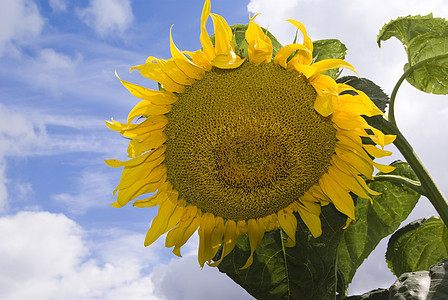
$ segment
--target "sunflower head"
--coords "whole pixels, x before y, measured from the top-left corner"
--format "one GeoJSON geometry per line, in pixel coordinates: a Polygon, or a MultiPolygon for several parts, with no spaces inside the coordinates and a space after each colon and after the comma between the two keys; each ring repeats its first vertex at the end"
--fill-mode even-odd
{"type": "Polygon", "coordinates": [[[173,252],[180,257],[180,249],[197,230],[199,235],[198,259],[201,266],[206,262],[215,267],[233,250],[238,236],[248,233],[251,253],[243,269],[251,265],[254,252],[266,232],[281,229],[288,235],[287,246],[294,246],[298,214],[315,238],[321,234],[320,212],[322,206],[331,203],[350,220],[355,220],[355,208],[350,192],[367,199],[378,193],[368,188],[362,176],[372,179],[374,165],[383,172],[391,171],[391,167],[376,164],[371,158],[391,155],[383,147],[392,142],[394,138],[369,125],[363,117],[383,114],[364,93],[345,84],[337,84],[332,77],[321,74],[327,70],[344,67],[356,71],[349,63],[339,59],[330,59],[313,62],[313,44],[302,23],[294,20],[287,20],[303,34],[303,42],[286,45],[274,53],[273,43],[277,42],[251,18],[244,35],[245,45],[242,49],[235,42],[235,33],[221,16],[210,13],[210,1],[206,0],[202,11],[200,41],[203,48],[194,52],[180,51],[175,45],[170,34],[171,59],[165,60],[149,57],[145,64],[133,67],[145,77],[159,83],[162,87],[158,92],[119,79],[134,96],[142,99],[129,114],[126,123],[106,122],[107,126],[130,139],[127,161],[107,160],[107,164],[113,167],[124,167],[121,179],[116,189],[118,200],[111,205],[119,208],[133,200],[136,207],[158,207],[158,214],[153,220],[145,240],[147,246],[167,232],[166,247],[174,247],[173,252]],[[206,25],[210,16],[214,24],[213,40],[207,32],[206,25]],[[212,261],[221,246],[221,255],[214,263],[212,261]],[[362,142],[363,137],[373,141],[367,145],[362,142]],[[149,198],[139,197],[149,193],[149,198]]]}

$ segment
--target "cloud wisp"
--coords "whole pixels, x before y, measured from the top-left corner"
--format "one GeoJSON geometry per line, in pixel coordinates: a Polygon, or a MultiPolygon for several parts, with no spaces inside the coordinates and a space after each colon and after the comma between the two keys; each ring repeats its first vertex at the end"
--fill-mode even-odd
{"type": "Polygon", "coordinates": [[[104,37],[117,34],[122,36],[130,26],[134,19],[131,6],[131,2],[128,0],[121,1],[113,0],[91,0],[90,4],[87,8],[79,10],[78,13],[79,17],[89,26],[93,28],[99,35],[104,37]]]}
{"type": "Polygon", "coordinates": [[[18,0],[16,1],[1,1],[0,19],[2,20],[2,26],[0,26],[0,57],[5,54],[11,54],[19,57],[21,53],[18,46],[31,43],[42,31],[45,22],[34,2],[29,0],[18,0]]]}

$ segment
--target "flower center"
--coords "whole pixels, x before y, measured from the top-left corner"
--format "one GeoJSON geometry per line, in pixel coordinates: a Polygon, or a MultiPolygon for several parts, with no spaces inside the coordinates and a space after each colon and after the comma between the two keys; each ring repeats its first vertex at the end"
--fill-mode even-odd
{"type": "Polygon", "coordinates": [[[215,68],[205,74],[204,78],[187,87],[185,93],[179,94],[177,100],[168,116],[169,122],[165,130],[167,136],[166,163],[168,174],[168,179],[188,203],[198,206],[202,210],[227,219],[242,220],[267,216],[285,208],[300,197],[326,173],[335,150],[336,132],[330,118],[324,118],[313,109],[316,93],[303,75],[293,71],[288,71],[273,63],[264,64],[257,66],[246,62],[240,68],[227,70],[215,68]]]}

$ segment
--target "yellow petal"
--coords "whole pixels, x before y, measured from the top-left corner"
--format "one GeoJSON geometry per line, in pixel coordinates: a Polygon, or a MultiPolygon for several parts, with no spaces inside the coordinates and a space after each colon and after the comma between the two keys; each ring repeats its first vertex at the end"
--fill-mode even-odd
{"type": "Polygon", "coordinates": [[[316,69],[315,74],[318,74],[326,71],[332,69],[336,69],[341,67],[345,67],[351,70],[357,74],[357,73],[353,66],[347,62],[341,59],[327,59],[316,62],[312,66],[316,69]]]}
{"type": "Polygon", "coordinates": [[[106,125],[111,129],[117,131],[126,137],[131,138],[137,138],[137,139],[141,138],[150,131],[162,129],[168,124],[168,119],[163,115],[158,115],[154,116],[150,116],[146,118],[143,122],[135,124],[115,122],[112,118],[112,122],[106,121],[106,125]]]}
{"type": "Polygon", "coordinates": [[[136,184],[126,189],[119,190],[117,196],[117,201],[120,205],[124,206],[130,201],[136,198],[141,195],[155,192],[159,188],[162,183],[166,181],[166,169],[163,174],[162,172],[159,179],[152,182],[136,182],[136,184]]]}
{"type": "Polygon", "coordinates": [[[229,51],[233,51],[232,41],[233,35],[231,29],[227,23],[224,18],[216,14],[209,14],[212,18],[214,24],[215,40],[215,51],[216,55],[229,51]]]}
{"type": "Polygon", "coordinates": [[[241,269],[242,270],[247,268],[252,264],[253,260],[253,255],[260,242],[262,241],[265,231],[265,229],[261,220],[249,219],[247,228],[251,250],[251,253],[248,259],[245,264],[241,269]]]}
{"type": "Polygon", "coordinates": [[[168,248],[173,246],[178,245],[182,242],[183,234],[193,221],[196,216],[196,207],[194,206],[187,206],[183,211],[183,213],[178,225],[177,225],[172,229],[169,231],[166,237],[165,243],[165,247],[169,247],[168,248]]]}
{"type": "MultiPolygon", "coordinates": [[[[312,52],[302,44],[290,44],[281,48],[277,53],[274,59],[274,62],[279,65],[286,69],[287,67],[287,60],[291,55],[293,53],[296,51],[302,55],[308,57],[312,57],[312,52]]],[[[314,74],[314,70],[313,68],[313,72],[314,74]]]]}
{"type": "MultiPolygon", "coordinates": [[[[358,182],[369,194],[374,195],[381,195],[381,193],[373,190],[368,187],[364,179],[360,176],[356,176],[355,178],[358,182]]],[[[373,199],[371,199],[371,204],[373,204],[373,199]]]]}
{"type": "Polygon", "coordinates": [[[358,196],[362,198],[372,200],[371,198],[355,178],[355,177],[348,175],[337,168],[337,167],[333,166],[329,168],[329,172],[330,176],[338,182],[341,187],[345,187],[346,188],[358,196]]]}
{"type": "Polygon", "coordinates": [[[135,201],[132,205],[139,208],[149,207],[153,207],[157,205],[159,205],[163,202],[168,200],[169,193],[171,192],[171,189],[167,190],[164,187],[170,183],[166,182],[160,186],[156,194],[155,194],[148,198],[144,199],[139,199],[135,201]]]}
{"type": "Polygon", "coordinates": [[[287,21],[289,22],[299,30],[302,32],[304,38],[304,42],[303,44],[311,53],[313,50],[313,44],[311,40],[308,36],[304,25],[300,22],[299,22],[295,20],[289,19],[285,21],[287,21]]]}
{"type": "Polygon", "coordinates": [[[337,183],[333,177],[328,174],[324,174],[320,180],[319,179],[319,184],[322,189],[325,193],[332,201],[337,210],[338,210],[354,220],[355,218],[355,208],[353,200],[348,191],[343,188],[337,183]]]}
{"type": "MultiPolygon", "coordinates": [[[[185,86],[177,83],[172,79],[162,70],[158,64],[152,62],[148,62],[147,64],[135,66],[130,69],[130,71],[137,69],[142,76],[160,83],[164,89],[170,92],[183,93],[185,89],[185,86]]],[[[153,59],[155,58],[150,58],[153,59]]]]}
{"type": "Polygon", "coordinates": [[[224,221],[221,217],[217,216],[215,218],[215,224],[213,232],[211,236],[211,251],[209,255],[206,259],[208,261],[212,260],[215,256],[219,249],[222,244],[224,232],[225,230],[224,221]]]}
{"type": "Polygon", "coordinates": [[[206,25],[207,19],[210,14],[210,10],[211,6],[210,4],[210,0],[206,0],[204,4],[201,16],[201,26],[200,41],[202,45],[203,51],[208,60],[208,61],[212,61],[215,56],[216,56],[215,49],[208,34],[206,29],[206,25]]]}
{"type": "Polygon", "coordinates": [[[159,205],[158,213],[156,217],[152,220],[151,226],[146,235],[144,245],[145,247],[151,244],[158,239],[161,235],[165,233],[169,222],[177,206],[170,201],[165,201],[159,205]]]}
{"type": "Polygon", "coordinates": [[[142,140],[138,140],[134,139],[130,141],[127,151],[129,157],[135,157],[140,155],[145,152],[161,147],[165,142],[167,138],[163,131],[164,130],[153,131],[149,132],[146,138],[142,140]]]}
{"type": "Polygon", "coordinates": [[[314,103],[314,109],[320,114],[325,117],[327,117],[334,112],[332,100],[333,96],[328,94],[325,95],[321,95],[323,96],[318,95],[314,103]]]}
{"type": "Polygon", "coordinates": [[[181,256],[180,252],[180,248],[186,243],[193,233],[197,230],[200,225],[202,215],[201,210],[194,206],[187,206],[185,211],[191,215],[186,218],[191,217],[191,222],[183,218],[179,224],[181,228],[185,228],[180,232],[180,236],[177,240],[175,244],[175,248],[173,249],[173,253],[178,256],[181,256]]]}
{"type": "Polygon", "coordinates": [[[152,103],[159,105],[170,104],[174,103],[177,99],[175,95],[169,92],[165,91],[157,91],[145,88],[135,84],[120,79],[116,71],[115,72],[116,77],[118,78],[125,88],[127,88],[132,95],[138,98],[148,100],[152,103]]]}
{"type": "Polygon", "coordinates": [[[258,14],[251,18],[247,29],[245,33],[245,38],[248,44],[248,53],[249,61],[254,64],[258,65],[262,63],[267,63],[271,61],[273,48],[271,39],[263,32],[259,25],[253,22],[254,19],[258,14]]]}
{"type": "Polygon", "coordinates": [[[224,239],[224,243],[223,247],[222,254],[219,260],[218,260],[213,263],[209,264],[210,266],[215,267],[219,265],[223,259],[225,257],[234,249],[238,237],[237,226],[235,221],[233,220],[227,220],[225,224],[224,239]]]}
{"type": "Polygon", "coordinates": [[[370,158],[366,152],[362,147],[361,144],[358,144],[344,135],[336,134],[338,141],[336,145],[336,147],[343,149],[345,149],[351,151],[362,158],[370,163],[372,163],[372,159],[370,158]]]}
{"type": "MultiPolygon", "coordinates": [[[[156,156],[161,152],[156,152],[155,150],[144,154],[140,156],[129,160],[123,161],[122,161],[115,159],[109,159],[104,161],[108,166],[113,168],[124,167],[133,167],[137,166],[146,161],[146,159],[151,159],[150,156],[156,156]]],[[[166,148],[167,147],[161,147],[160,151],[164,152],[166,148]]]]}
{"type": "Polygon", "coordinates": [[[320,210],[321,206],[317,203],[308,202],[300,203],[302,202],[298,203],[300,208],[298,212],[301,218],[313,236],[315,238],[319,237],[322,233],[321,221],[319,216],[320,214],[320,210]],[[318,210],[318,214],[314,213],[315,210],[318,210]]]}
{"type": "Polygon", "coordinates": [[[239,220],[237,223],[237,229],[238,235],[246,234],[247,232],[247,224],[245,220],[239,220]]]}
{"type": "Polygon", "coordinates": [[[174,197],[178,198],[178,193],[172,193],[169,197],[171,201],[176,207],[170,218],[168,223],[164,231],[165,234],[167,232],[177,225],[180,221],[183,215],[185,208],[186,202],[184,199],[180,199],[176,202],[178,203],[173,203],[173,201],[174,197]]]}
{"type": "Polygon", "coordinates": [[[384,165],[374,162],[373,165],[379,170],[383,173],[388,173],[393,171],[397,168],[396,167],[388,165],[384,165]]]}
{"type": "Polygon", "coordinates": [[[176,46],[173,41],[172,36],[172,27],[174,26],[171,26],[170,31],[170,50],[174,61],[180,70],[190,77],[198,80],[202,79],[205,73],[203,69],[195,64],[186,57],[176,46]]]}
{"type": "Polygon", "coordinates": [[[310,78],[313,73],[314,75],[315,69],[312,65],[310,66],[297,63],[295,60],[291,60],[288,64],[288,68],[295,70],[300,73],[302,74],[308,79],[310,78]]]}
{"type": "Polygon", "coordinates": [[[296,242],[296,238],[297,220],[295,216],[293,215],[292,211],[289,211],[285,209],[282,209],[277,213],[278,217],[278,223],[279,221],[281,227],[292,241],[292,245],[290,246],[294,246],[296,242]]]}
{"type": "Polygon", "coordinates": [[[121,189],[127,188],[129,187],[139,180],[144,179],[144,178],[149,180],[149,176],[151,175],[152,170],[163,162],[165,158],[164,154],[155,159],[148,162],[139,167],[135,168],[126,168],[123,170],[120,182],[114,191],[121,189]]]}
{"type": "Polygon", "coordinates": [[[370,155],[378,158],[392,155],[392,152],[388,151],[382,150],[372,145],[363,145],[363,147],[370,155]]]}
{"type": "Polygon", "coordinates": [[[242,65],[246,58],[242,59],[232,51],[230,50],[228,51],[220,54],[215,57],[212,61],[212,65],[221,69],[232,69],[237,68],[242,65]]]}
{"type": "Polygon", "coordinates": [[[215,223],[215,218],[212,213],[206,212],[202,217],[200,226],[198,232],[199,236],[199,240],[198,259],[200,266],[203,267],[205,263],[208,259],[207,259],[212,251],[211,246],[211,236],[214,229],[215,223]]]}
{"type": "Polygon", "coordinates": [[[201,68],[205,71],[210,71],[212,67],[211,62],[202,51],[203,50],[198,50],[194,52],[186,51],[182,52],[190,56],[193,63],[201,68]]]}
{"type": "Polygon", "coordinates": [[[171,80],[180,85],[190,85],[194,83],[195,79],[188,76],[181,70],[175,62],[174,59],[165,60],[159,59],[155,59],[155,60],[157,64],[160,68],[171,80]]]}
{"type": "Polygon", "coordinates": [[[142,100],[132,109],[128,115],[127,119],[127,123],[131,123],[136,117],[144,116],[148,116],[161,115],[168,113],[171,109],[171,105],[156,105],[151,102],[147,100],[142,100]]]}
{"type": "Polygon", "coordinates": [[[373,180],[373,169],[372,164],[362,158],[351,151],[339,148],[336,148],[335,151],[338,157],[341,159],[353,168],[357,170],[359,175],[360,174],[366,176],[368,179],[373,180]]]}
{"type": "Polygon", "coordinates": [[[346,130],[366,129],[370,129],[373,128],[369,125],[367,123],[361,116],[352,113],[340,111],[335,111],[332,116],[332,121],[340,128],[346,130]]]}
{"type": "Polygon", "coordinates": [[[309,79],[309,82],[312,84],[316,91],[319,95],[326,94],[330,94],[336,96],[338,95],[338,87],[336,81],[332,78],[330,76],[318,74],[309,79]]]}

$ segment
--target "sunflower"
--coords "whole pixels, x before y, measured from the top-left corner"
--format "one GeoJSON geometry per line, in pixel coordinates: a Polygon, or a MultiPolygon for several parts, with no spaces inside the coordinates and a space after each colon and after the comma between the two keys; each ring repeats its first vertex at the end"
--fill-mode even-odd
{"type": "Polygon", "coordinates": [[[256,15],[250,19],[245,35],[247,50],[246,58],[236,54],[234,33],[223,17],[210,13],[210,1],[206,0],[202,11],[200,41],[203,48],[194,52],[180,51],[173,42],[170,29],[170,47],[172,58],[166,60],[149,57],[145,63],[131,68],[139,71],[141,75],[159,83],[159,91],[145,88],[120,79],[121,83],[135,96],[142,99],[130,112],[126,123],[107,121],[107,126],[130,140],[127,161],[105,160],[110,167],[124,167],[120,182],[115,190],[118,199],[111,206],[122,207],[134,199],[133,205],[140,208],[158,206],[158,214],[153,220],[145,239],[145,247],[167,232],[165,247],[174,247],[173,253],[181,257],[180,249],[197,230],[199,237],[198,261],[202,268],[206,262],[215,267],[234,249],[238,236],[248,234],[251,252],[243,269],[252,265],[254,252],[267,231],[282,229],[287,235],[286,246],[294,246],[298,213],[314,238],[321,235],[320,208],[331,203],[351,221],[355,219],[355,206],[350,193],[369,199],[378,193],[368,188],[363,177],[373,179],[374,166],[384,173],[394,168],[375,163],[371,158],[388,156],[392,153],[382,149],[395,138],[369,125],[362,116],[374,116],[383,114],[364,93],[348,85],[339,83],[322,72],[343,67],[355,71],[352,65],[340,59],[328,59],[313,63],[313,44],[302,23],[294,20],[287,20],[303,34],[303,44],[295,43],[283,47],[274,56],[272,41],[261,27],[254,22],[256,15]],[[206,22],[210,15],[214,24],[214,42],[206,31],[206,22]],[[365,145],[361,138],[369,138],[372,142],[365,145]],[[152,193],[149,198],[143,199],[139,196],[152,193]],[[221,257],[215,257],[221,247],[221,257]]]}

